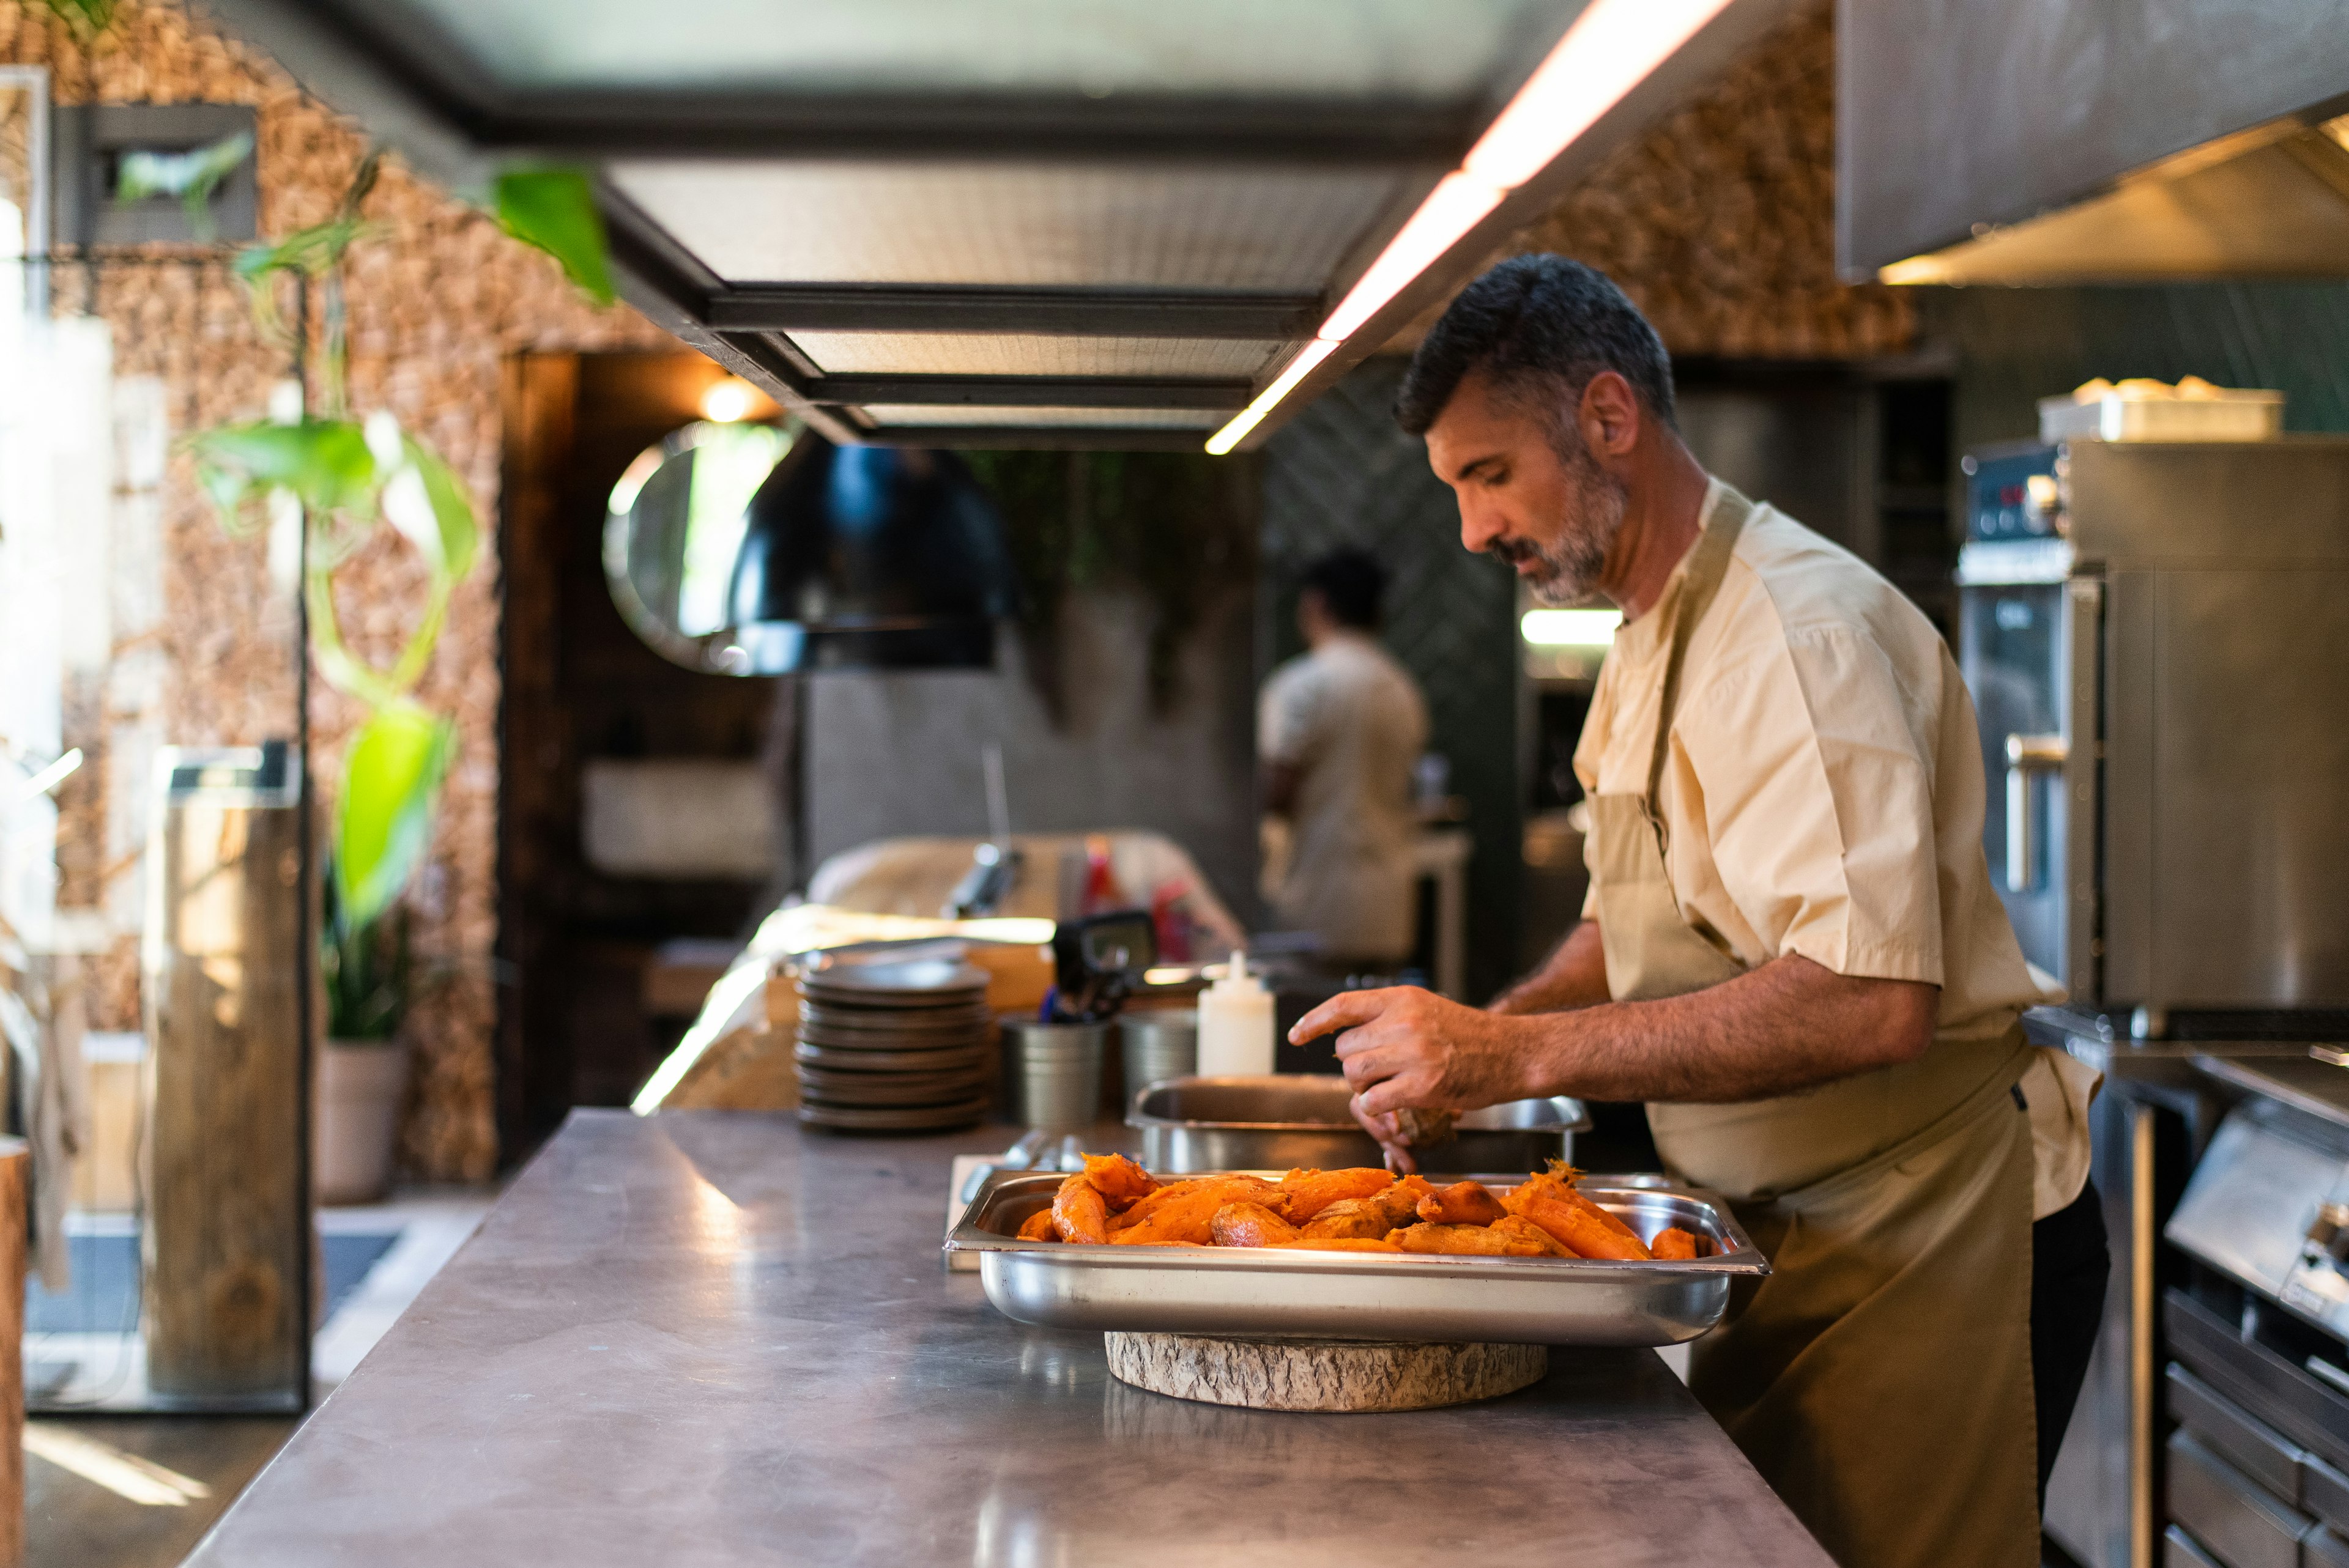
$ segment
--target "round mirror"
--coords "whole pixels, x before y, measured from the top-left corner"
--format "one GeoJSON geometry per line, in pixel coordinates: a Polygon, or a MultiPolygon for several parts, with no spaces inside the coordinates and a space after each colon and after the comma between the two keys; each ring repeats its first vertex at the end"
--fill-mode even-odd
{"type": "Polygon", "coordinates": [[[744,533],[746,505],[793,443],[796,427],[707,421],[688,425],[638,455],[613,489],[607,508],[602,556],[609,590],[625,621],[650,647],[678,665],[707,673],[749,675],[750,661],[732,638],[728,594],[744,533]]]}

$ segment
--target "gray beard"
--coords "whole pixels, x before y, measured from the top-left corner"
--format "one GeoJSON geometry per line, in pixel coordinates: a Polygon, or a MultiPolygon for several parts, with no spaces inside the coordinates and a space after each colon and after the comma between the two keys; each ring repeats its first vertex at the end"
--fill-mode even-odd
{"type": "Polygon", "coordinates": [[[1495,540],[1487,551],[1516,567],[1527,561],[1538,563],[1525,578],[1536,601],[1548,606],[1569,606],[1591,597],[1628,510],[1628,490],[1601,469],[1585,449],[1578,449],[1568,460],[1570,492],[1558,542],[1547,546],[1512,538],[1495,540]]]}

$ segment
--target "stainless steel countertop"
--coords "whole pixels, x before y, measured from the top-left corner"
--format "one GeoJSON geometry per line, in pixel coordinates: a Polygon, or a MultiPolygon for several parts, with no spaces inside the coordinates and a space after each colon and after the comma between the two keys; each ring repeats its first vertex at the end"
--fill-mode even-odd
{"type": "Polygon", "coordinates": [[[1008,1142],[1001,1129],[914,1140],[803,1136],[788,1118],[743,1114],[577,1112],[357,1372],[312,1416],[188,1561],[203,1568],[645,1564],[707,1568],[758,1563],[1016,1565],[1093,1563],[1313,1565],[1730,1563],[1826,1568],[1829,1561],[1651,1351],[1556,1351],[1545,1382],[1496,1402],[1408,1415],[1327,1416],[1228,1410],[1140,1392],[1109,1379],[1099,1335],[1023,1328],[988,1307],[976,1276],[945,1273],[938,1258],[951,1156],[1008,1142]]]}

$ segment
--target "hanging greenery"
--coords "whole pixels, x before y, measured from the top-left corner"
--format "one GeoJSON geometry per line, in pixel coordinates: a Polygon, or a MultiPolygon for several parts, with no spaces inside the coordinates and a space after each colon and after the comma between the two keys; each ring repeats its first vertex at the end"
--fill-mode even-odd
{"type": "Polygon", "coordinates": [[[1066,681],[1060,638],[1061,617],[1070,593],[1123,586],[1141,592],[1152,607],[1147,658],[1147,692],[1153,712],[1164,715],[1178,705],[1182,647],[1203,623],[1219,593],[1253,575],[1255,549],[1248,462],[1181,452],[1071,452],[988,450],[962,454],[1004,513],[1019,591],[1017,615],[1030,677],[1057,724],[1066,716],[1066,681]]]}

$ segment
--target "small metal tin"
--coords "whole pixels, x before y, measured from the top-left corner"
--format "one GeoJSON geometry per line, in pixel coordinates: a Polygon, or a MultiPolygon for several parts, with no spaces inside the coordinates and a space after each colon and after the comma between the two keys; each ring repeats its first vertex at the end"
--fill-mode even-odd
{"type": "MultiPolygon", "coordinates": [[[[1343,1078],[1330,1075],[1284,1074],[1249,1077],[1184,1078],[1136,1088],[1126,1123],[1141,1131],[1143,1164],[1153,1171],[1184,1174],[1230,1169],[1345,1168],[1381,1165],[1383,1152],[1350,1115],[1351,1089],[1343,1078]]],[[[1559,1097],[1508,1102],[1464,1114],[1454,1139],[1424,1150],[1419,1162],[1430,1171],[1537,1171],[1550,1159],[1572,1160],[1572,1135],[1591,1126],[1585,1109],[1578,1099],[1559,1097]]]]}
{"type": "MultiPolygon", "coordinates": [[[[1734,1279],[1768,1274],[1769,1266],[1718,1196],[1649,1178],[1631,1183],[1584,1181],[1579,1190],[1647,1237],[1672,1224],[1696,1234],[1704,1255],[1687,1261],[1627,1262],[1580,1259],[1467,1257],[1237,1248],[1093,1245],[1019,1241],[1016,1230],[1050,1202],[1062,1177],[1000,1171],[989,1178],[944,1245],[949,1253],[977,1252],[988,1302],[1015,1321],[1052,1327],[1274,1337],[1659,1346],[1693,1339],[1721,1320],[1734,1279]]],[[[1514,1176],[1489,1176],[1488,1183],[1506,1188],[1514,1176]]]]}

